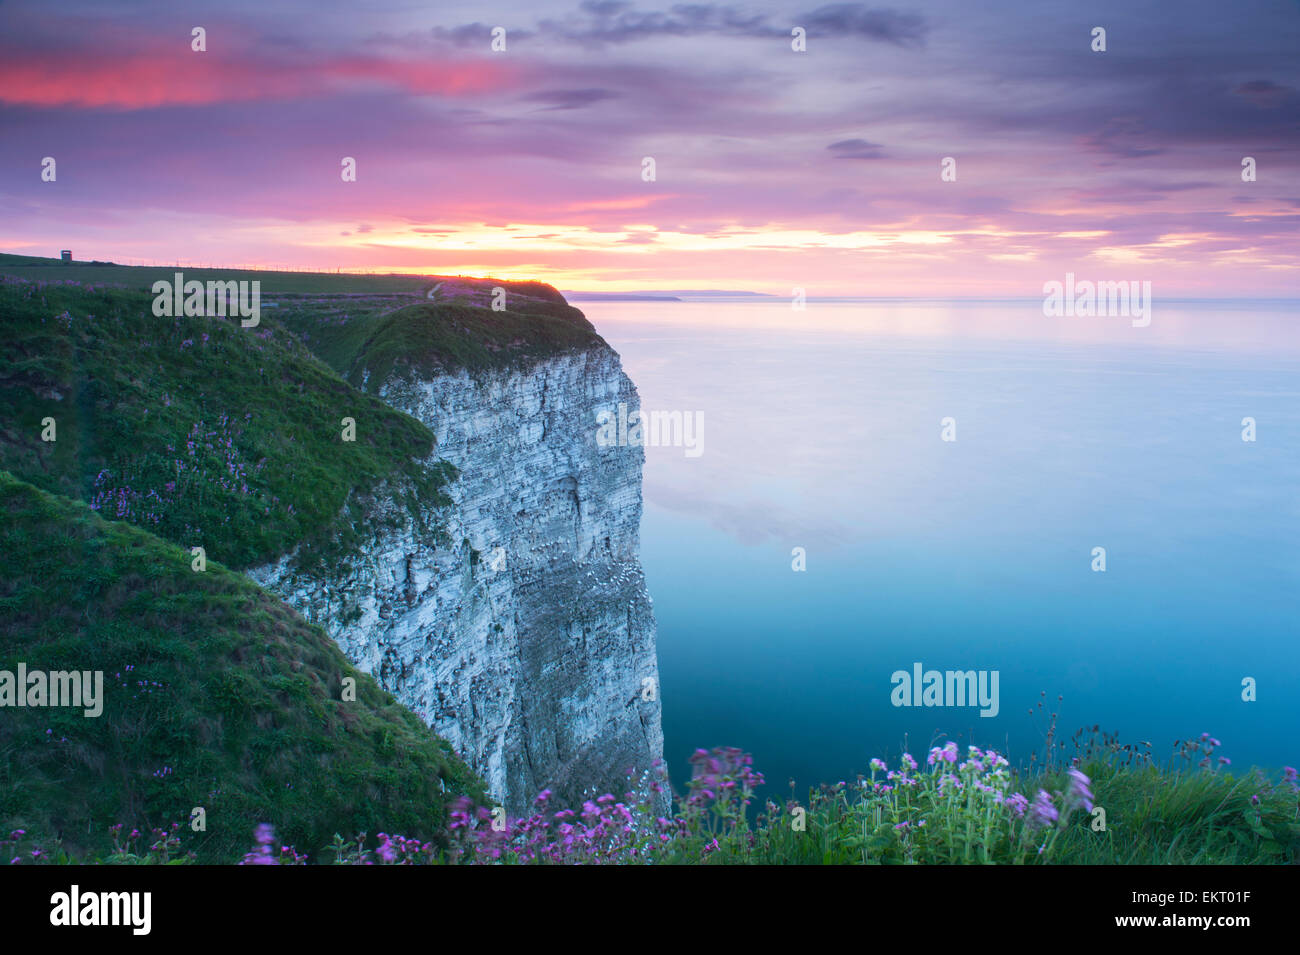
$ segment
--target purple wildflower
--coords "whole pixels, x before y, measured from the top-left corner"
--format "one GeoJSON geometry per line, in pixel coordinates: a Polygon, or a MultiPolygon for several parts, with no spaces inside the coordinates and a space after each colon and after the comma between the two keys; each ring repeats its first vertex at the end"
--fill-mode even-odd
{"type": "Polygon", "coordinates": [[[1087,812],[1091,813],[1093,809],[1093,794],[1090,788],[1090,778],[1077,769],[1070,769],[1069,774],[1069,784],[1066,797],[1068,803],[1072,808],[1081,807],[1087,812]]]}
{"type": "Polygon", "coordinates": [[[271,825],[263,823],[257,826],[255,832],[255,840],[258,844],[253,850],[246,854],[240,864],[245,865],[277,865],[278,861],[272,852],[271,845],[274,840],[274,830],[271,825]]]}
{"type": "Polygon", "coordinates": [[[1049,794],[1045,791],[1040,789],[1030,810],[1026,824],[1031,830],[1050,826],[1055,824],[1059,817],[1058,811],[1052,802],[1049,794]]]}

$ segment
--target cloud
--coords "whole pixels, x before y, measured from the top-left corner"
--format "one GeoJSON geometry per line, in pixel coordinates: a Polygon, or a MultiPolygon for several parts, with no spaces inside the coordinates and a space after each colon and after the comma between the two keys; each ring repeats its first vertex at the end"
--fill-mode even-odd
{"type": "Polygon", "coordinates": [[[1018,273],[1012,257],[1037,252],[1042,269],[1097,248],[1145,248],[1198,282],[1272,288],[1297,274],[1292,216],[1300,173],[1300,77],[1294,55],[1300,20],[1279,18],[1266,2],[1239,0],[1232,31],[1217,28],[1216,2],[1193,0],[1178,28],[1143,10],[1116,11],[1109,54],[1090,53],[1086,31],[1056,3],[1023,10],[1005,1],[931,0],[923,18],[863,3],[634,0],[512,0],[490,15],[509,29],[509,54],[490,53],[491,22],[429,29],[438,18],[407,4],[386,4],[359,18],[342,3],[272,5],[235,0],[208,27],[209,53],[191,54],[187,36],[160,25],[161,0],[108,15],[92,0],[68,0],[56,16],[0,0],[0,170],[0,237],[100,244],[99,259],[163,248],[156,209],[214,226],[180,232],[192,256],[260,240],[274,261],[294,242],[333,265],[569,270],[584,281],[730,281],[736,288],[785,280],[791,249],[807,282],[856,287],[863,257],[885,256],[907,277],[991,285],[1018,273]],[[930,234],[927,242],[845,245],[837,237],[858,232],[930,234]],[[60,158],[57,189],[32,176],[32,153],[60,158]],[[1251,252],[1230,270],[1207,268],[1229,258],[1206,250],[1223,241],[1251,252]],[[960,185],[940,187],[938,160],[959,156],[960,185]],[[338,177],[340,156],[357,156],[361,179],[345,187],[338,177]],[[795,24],[809,30],[809,55],[792,54],[788,35],[795,24]],[[1240,157],[1258,158],[1260,181],[1240,184],[1240,157]],[[490,224],[523,222],[536,234],[527,243],[490,224]],[[657,159],[659,182],[639,178],[644,155],[657,159]],[[1159,245],[1164,234],[1211,238],[1159,245]],[[740,247],[747,232],[772,241],[740,247]],[[397,243],[397,223],[418,227],[397,243]],[[471,245],[441,240],[471,233],[471,245]]]}
{"type": "MultiPolygon", "coordinates": [[[[861,3],[830,4],[774,22],[768,14],[748,12],[734,5],[707,3],[678,3],[665,10],[639,10],[627,0],[586,0],[573,12],[558,18],[544,18],[537,23],[535,31],[508,29],[508,39],[525,39],[538,35],[580,44],[623,44],[663,37],[684,37],[713,36],[790,39],[792,26],[801,25],[820,38],[853,37],[913,48],[923,46],[929,27],[922,15],[868,7],[861,3]]],[[[456,27],[438,27],[433,32],[439,40],[461,47],[488,43],[491,27],[477,22],[456,27]]]]}
{"type": "Polygon", "coordinates": [[[928,29],[926,22],[919,14],[901,13],[888,9],[872,9],[857,3],[823,5],[801,18],[800,24],[810,28],[810,32],[829,37],[837,36],[855,36],[905,47],[919,47],[924,45],[928,29]]]}
{"type": "Polygon", "coordinates": [[[1297,95],[1297,90],[1266,80],[1261,79],[1242,83],[1232,91],[1261,107],[1275,108],[1283,105],[1289,100],[1295,99],[1297,95]]]}
{"type": "Polygon", "coordinates": [[[543,90],[525,97],[524,100],[549,104],[544,108],[552,110],[564,110],[580,108],[620,96],[618,92],[601,88],[588,88],[586,89],[565,89],[543,90]]]}
{"type": "MultiPolygon", "coordinates": [[[[676,4],[666,12],[653,11],[641,12],[624,3],[597,2],[583,5],[581,14],[571,15],[561,20],[544,20],[538,25],[541,31],[573,42],[618,44],[664,36],[685,37],[719,34],[750,36],[775,36],[775,28],[768,26],[766,15],[745,13],[735,7],[713,4],[676,4]]],[[[790,31],[786,27],[780,34],[788,37],[790,31]]]]}
{"type": "Polygon", "coordinates": [[[381,89],[419,95],[465,96],[516,85],[520,71],[517,65],[487,58],[431,60],[428,56],[410,55],[405,57],[332,53],[328,51],[266,54],[254,45],[235,52],[194,53],[185,45],[154,40],[133,45],[93,46],[71,43],[59,49],[31,49],[15,35],[0,40],[0,103],[42,107],[134,109],[320,97],[353,89],[381,89]]]}
{"type": "Polygon", "coordinates": [[[833,153],[837,159],[878,159],[883,158],[882,145],[874,143],[861,139],[847,139],[830,144],[826,148],[833,153]]]}
{"type": "MultiPolygon", "coordinates": [[[[432,33],[437,39],[459,47],[481,46],[485,50],[490,49],[494,26],[476,22],[452,28],[440,27],[433,28],[432,33]]],[[[511,42],[530,38],[537,35],[532,31],[505,26],[506,32],[507,51],[511,42]]]]}

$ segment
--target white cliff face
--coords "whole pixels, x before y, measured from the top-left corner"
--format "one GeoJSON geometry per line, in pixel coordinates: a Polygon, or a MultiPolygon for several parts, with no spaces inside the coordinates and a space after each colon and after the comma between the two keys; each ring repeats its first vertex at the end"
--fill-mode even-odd
{"type": "Polygon", "coordinates": [[[402,526],[381,535],[350,561],[350,570],[321,580],[292,574],[288,558],[250,573],[328,631],[350,659],[421,716],[486,780],[493,795],[518,812],[544,787],[571,801],[590,788],[622,794],[628,770],[641,771],[663,755],[654,618],[638,557],[643,453],[640,447],[599,447],[596,413],[640,403],[613,350],[601,345],[545,360],[524,369],[453,373],[384,383],[379,397],[427,424],[437,436],[436,456],[457,466],[461,476],[447,488],[454,503],[428,519],[444,533],[420,531],[398,503],[378,497],[402,526]]]}

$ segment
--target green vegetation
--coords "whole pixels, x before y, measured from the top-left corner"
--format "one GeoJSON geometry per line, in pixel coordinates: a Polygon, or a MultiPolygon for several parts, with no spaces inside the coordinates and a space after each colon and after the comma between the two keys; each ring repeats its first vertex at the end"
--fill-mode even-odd
{"type": "MultiPolygon", "coordinates": [[[[1040,790],[1051,795],[1060,815],[1036,819],[1033,800],[1021,818],[999,809],[976,790],[948,799],[934,799],[934,789],[924,786],[891,799],[863,798],[849,786],[829,786],[810,794],[806,832],[793,832],[787,812],[760,820],[752,849],[747,838],[723,840],[716,862],[796,864],[1141,864],[1146,865],[1271,864],[1300,862],[1300,819],[1295,788],[1270,782],[1258,773],[1239,778],[1227,773],[1148,766],[1119,768],[1104,762],[1088,762],[1079,771],[1090,780],[1096,806],[1105,810],[1105,830],[1093,830],[1093,814],[1067,800],[1072,778],[1063,770],[1017,780],[1030,793],[1040,790]]],[[[675,861],[692,861],[679,854],[675,861]]]]}
{"type": "Polygon", "coordinates": [[[492,312],[482,284],[465,288],[468,293],[447,301],[353,300],[331,302],[282,300],[275,319],[299,334],[310,349],[352,384],[372,392],[395,376],[426,375],[436,371],[463,368],[473,373],[492,368],[526,366],[535,360],[567,351],[584,349],[603,342],[581,312],[563,303],[527,295],[507,289],[506,310],[492,312]]]}
{"type": "Polygon", "coordinates": [[[0,508],[0,671],[103,671],[103,715],[88,718],[80,707],[6,707],[0,725],[0,820],[16,853],[38,860],[166,861],[183,852],[212,863],[238,861],[263,823],[313,861],[328,858],[336,834],[401,830],[430,859],[446,841],[445,804],[454,797],[482,798],[482,785],[418,719],[349,665],[329,637],[236,571],[292,554],[299,570],[342,573],[359,544],[408,514],[422,534],[442,534],[436,518],[455,470],[437,459],[432,431],[348,382],[375,389],[389,375],[438,366],[482,370],[600,341],[584,318],[547,285],[479,280],[186,270],[186,279],[256,279],[263,284],[261,324],[244,329],[237,319],[154,316],[149,285],[175,271],[0,257],[0,508]],[[498,285],[506,289],[511,309],[494,313],[489,300],[498,285]],[[207,831],[189,831],[193,808],[206,810],[207,831]],[[342,700],[343,680],[357,680],[357,701],[342,700]],[[193,547],[205,548],[206,571],[192,569],[193,547]],[[343,440],[346,418],[355,420],[355,441],[343,440]]]}
{"type": "MultiPolygon", "coordinates": [[[[429,428],[352,386],[311,351],[267,303],[267,289],[280,289],[295,323],[315,329],[353,308],[373,318],[404,309],[446,309],[478,328],[493,314],[482,302],[484,283],[450,281],[439,302],[429,304],[429,278],[223,273],[222,278],[253,277],[264,283],[262,322],[248,329],[234,319],[153,316],[150,283],[173,272],[87,264],[94,286],[74,280],[75,267],[3,258],[0,273],[25,271],[40,282],[0,277],[0,499],[6,511],[0,546],[0,670],[103,670],[106,680],[102,717],[86,718],[80,709],[6,708],[0,726],[0,822],[51,857],[103,858],[116,845],[113,862],[146,856],[142,841],[162,846],[146,854],[158,862],[174,853],[176,837],[202,861],[237,861],[249,847],[254,825],[272,823],[282,838],[315,859],[329,853],[334,836],[393,827],[436,847],[444,837],[445,803],[455,795],[482,794],[481,784],[420,721],[348,664],[331,640],[273,596],[235,572],[292,554],[299,570],[344,573],[352,553],[384,523],[414,518],[422,534],[443,534],[436,520],[455,470],[438,459],[429,428]],[[189,832],[190,810],[206,808],[208,831],[189,832]],[[357,702],[341,701],[343,678],[357,679],[357,702]],[[190,547],[206,550],[207,571],[193,571],[190,547]],[[355,441],[344,441],[344,418],[355,419],[355,441]],[[131,828],[161,832],[130,839],[131,828]]],[[[569,309],[552,289],[520,284],[520,298],[560,322],[569,309]]],[[[395,368],[403,357],[370,345],[357,350],[373,373],[378,355],[395,368]]]]}
{"type": "Polygon", "coordinates": [[[642,778],[620,801],[610,794],[588,802],[577,812],[557,815],[541,793],[534,814],[494,828],[489,808],[462,798],[451,812],[452,858],[475,863],[828,864],[1294,864],[1300,861],[1300,785],[1295,767],[1285,767],[1280,779],[1256,770],[1239,777],[1227,772],[1229,760],[1212,755],[1220,743],[1207,735],[1181,742],[1169,765],[1157,766],[1148,753],[1095,733],[1076,742],[1077,756],[1065,765],[1015,770],[1001,754],[970,745],[963,756],[954,742],[932,748],[923,763],[905,752],[893,768],[873,758],[868,776],[815,789],[802,798],[792,791],[783,803],[770,799],[754,817],[749,810],[764,777],[752,768],[752,756],[736,748],[699,749],[691,758],[692,776],[671,817],[661,816],[653,794],[667,786],[663,779],[642,778]]]}
{"type": "Polygon", "coordinates": [[[189,266],[153,267],[119,265],[111,262],[62,262],[58,259],[0,253],[0,273],[36,282],[74,282],[98,286],[111,285],[133,290],[148,290],[156,280],[173,281],[176,271],[183,271],[187,280],[210,281],[260,280],[263,297],[286,293],[313,294],[397,293],[422,294],[431,284],[429,277],[397,274],[360,274],[193,268],[189,266]]]}
{"type": "Polygon", "coordinates": [[[8,411],[0,425],[0,466],[48,491],[84,500],[107,516],[129,520],[182,547],[204,546],[209,556],[237,569],[265,562],[302,546],[298,559],[305,568],[343,559],[363,535],[373,533],[366,504],[375,493],[405,501],[414,517],[430,514],[444,500],[441,489],[455,474],[450,465],[430,462],[435,440],[426,426],[349,386],[305,349],[295,336],[270,320],[246,330],[235,320],[193,317],[157,318],[151,312],[152,296],[125,289],[0,282],[4,336],[0,359],[0,401],[8,411]],[[355,441],[343,441],[343,418],[355,418],[355,441]],[[56,441],[42,441],[45,418],[54,421],[56,441]]]}
{"type": "Polygon", "coordinates": [[[80,708],[6,708],[0,721],[0,820],[52,854],[55,837],[70,856],[103,855],[114,844],[110,826],[166,829],[179,821],[185,849],[202,861],[235,862],[249,849],[255,825],[272,821],[286,840],[315,859],[331,845],[335,833],[375,832],[387,825],[436,842],[444,828],[445,800],[458,793],[482,794],[480,785],[443,742],[348,662],[328,637],[243,576],[214,563],[196,573],[188,552],[128,523],[105,521],[82,504],[55,497],[0,471],[0,670],[99,670],[104,672],[103,715],[87,718],[80,708]],[[191,832],[188,824],[193,807],[206,809],[207,832],[191,832]],[[356,679],[356,702],[343,702],[343,679],[356,679]]]}

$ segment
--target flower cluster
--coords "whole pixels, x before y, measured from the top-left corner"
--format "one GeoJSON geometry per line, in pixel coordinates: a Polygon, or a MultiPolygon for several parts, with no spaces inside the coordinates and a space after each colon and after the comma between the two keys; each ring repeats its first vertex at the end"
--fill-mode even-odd
{"type": "Polygon", "coordinates": [[[339,834],[334,837],[334,865],[416,865],[433,864],[440,857],[437,848],[433,843],[382,832],[378,833],[379,843],[373,850],[365,846],[367,835],[363,831],[355,842],[345,841],[339,834]]]}
{"type": "Polygon", "coordinates": [[[987,862],[1006,857],[1039,833],[1053,831],[1064,824],[1073,808],[1091,807],[1090,779],[1074,769],[1060,808],[1049,792],[1040,788],[1032,800],[1023,793],[1011,791],[1010,762],[995,750],[968,745],[964,757],[955,741],[930,748],[924,772],[910,753],[901,754],[898,769],[891,770],[883,759],[871,759],[869,777],[859,779],[854,802],[836,786],[833,797],[841,802],[837,815],[865,834],[857,843],[859,861],[987,862]]]}
{"type": "Polygon", "coordinates": [[[291,846],[281,846],[279,853],[275,853],[274,846],[276,840],[273,826],[264,823],[257,826],[254,833],[255,845],[243,858],[238,865],[306,865],[307,857],[298,853],[291,846]]]}
{"type": "Polygon", "coordinates": [[[702,828],[713,834],[728,833],[745,826],[747,810],[752,801],[755,789],[765,783],[763,774],[754,770],[752,756],[735,747],[722,747],[708,751],[698,748],[690,758],[692,773],[680,814],[679,825],[689,830],[702,828]]]}
{"type": "Polygon", "coordinates": [[[179,822],[165,828],[151,827],[147,846],[142,844],[145,840],[140,830],[133,828],[123,835],[124,825],[119,823],[109,828],[115,845],[107,861],[115,863],[167,864],[175,859],[190,860],[194,855],[180,853],[182,828],[179,822]]]}
{"type": "MultiPolygon", "coordinates": [[[[12,851],[18,851],[17,847],[26,835],[26,831],[21,829],[11,830],[8,841],[15,847],[12,851]]],[[[29,857],[33,863],[43,861],[44,852],[39,846],[35,846],[30,851],[29,857]]],[[[12,857],[10,861],[10,865],[22,864],[25,860],[22,854],[17,854],[12,857]]]]}
{"type": "MultiPolygon", "coordinates": [[[[894,769],[882,758],[870,760],[870,777],[819,787],[805,808],[792,798],[783,808],[770,800],[752,828],[748,816],[756,787],[765,784],[750,755],[736,748],[699,749],[690,757],[691,775],[684,794],[674,796],[661,764],[637,778],[629,774],[629,791],[620,799],[611,794],[580,796],[580,808],[556,808],[551,790],[538,794],[528,815],[514,818],[501,809],[459,798],[450,809],[448,832],[431,841],[380,832],[373,848],[362,832],[355,842],[334,836],[334,865],[487,864],[568,864],[786,862],[1021,863],[1032,861],[1088,861],[1100,842],[1090,835],[1087,816],[1099,816],[1091,773],[1100,774],[1108,801],[1119,798],[1110,773],[1124,771],[1102,761],[1074,760],[1072,767],[1039,773],[1013,791],[1016,772],[998,751],[948,743],[930,748],[924,767],[909,752],[902,753],[894,769]]],[[[1297,845],[1293,822],[1300,781],[1295,767],[1285,767],[1279,784],[1257,770],[1251,782],[1216,773],[1210,757],[1222,743],[1206,734],[1185,744],[1183,755],[1213,775],[1189,774],[1212,788],[1213,827],[1221,828],[1223,798],[1237,802],[1238,831],[1229,833],[1231,846],[1249,845],[1259,858],[1294,859],[1297,845]]],[[[182,861],[180,823],[147,836],[119,824],[111,828],[114,849],[104,862],[137,864],[182,861]]],[[[256,827],[253,846],[240,865],[303,865],[308,857],[277,841],[274,827],[265,823],[256,827]]],[[[48,848],[33,844],[21,828],[8,836],[11,864],[72,862],[57,840],[48,848]]],[[[1135,774],[1179,786],[1182,773],[1162,776],[1152,767],[1140,767],[1135,774]]],[[[1107,807],[1124,817],[1124,802],[1107,807]]]]}
{"type": "MultiPolygon", "coordinates": [[[[142,458],[128,473],[118,474],[108,467],[99,471],[93,483],[89,504],[92,509],[122,520],[145,525],[165,525],[182,501],[216,487],[228,493],[245,497],[255,494],[248,482],[265,465],[265,459],[250,465],[241,452],[242,425],[223,413],[211,426],[203,421],[194,422],[184,440],[183,449],[179,454],[172,443],[165,445],[171,456],[156,461],[151,457],[142,458]]],[[[163,394],[163,407],[171,406],[171,396],[163,394]]]]}
{"type": "Polygon", "coordinates": [[[672,839],[673,823],[667,819],[650,815],[650,798],[629,793],[620,801],[610,793],[584,801],[580,812],[572,809],[550,810],[551,790],[544,790],[534,801],[534,810],[529,816],[509,819],[501,808],[489,809],[463,798],[454,805],[449,826],[453,840],[452,859],[475,864],[506,862],[545,864],[611,864],[644,861],[655,844],[672,839]]]}
{"type": "Polygon", "coordinates": [[[1207,733],[1202,733],[1198,739],[1192,740],[1176,741],[1177,754],[1188,761],[1195,760],[1200,768],[1213,770],[1217,768],[1231,766],[1231,759],[1221,756],[1214,762],[1214,751],[1222,745],[1220,741],[1207,733]]]}

